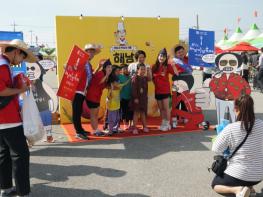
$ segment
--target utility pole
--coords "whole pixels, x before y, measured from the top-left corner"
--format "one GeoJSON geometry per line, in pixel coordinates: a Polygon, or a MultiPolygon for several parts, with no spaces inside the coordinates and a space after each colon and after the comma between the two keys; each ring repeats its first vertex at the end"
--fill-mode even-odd
{"type": "Polygon", "coordinates": [[[196,27],[198,31],[199,28],[199,17],[197,13],[196,18],[196,27]]]}
{"type": "Polygon", "coordinates": [[[14,33],[16,30],[16,26],[18,26],[15,22],[15,20],[12,25],[13,27],[14,33]]]}

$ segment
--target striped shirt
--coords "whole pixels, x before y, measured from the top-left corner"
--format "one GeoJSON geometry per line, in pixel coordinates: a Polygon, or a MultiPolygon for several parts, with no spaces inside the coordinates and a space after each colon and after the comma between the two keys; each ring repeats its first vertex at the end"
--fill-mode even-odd
{"type": "MultiPolygon", "coordinates": [[[[256,118],[254,126],[246,141],[229,161],[225,173],[233,177],[246,181],[259,181],[263,179],[263,121],[256,118]]],[[[222,155],[224,151],[229,147],[231,154],[235,149],[242,141],[246,135],[246,131],[243,129],[241,129],[241,122],[239,121],[228,125],[217,137],[214,143],[213,142],[212,150],[218,154],[222,155]]]]}

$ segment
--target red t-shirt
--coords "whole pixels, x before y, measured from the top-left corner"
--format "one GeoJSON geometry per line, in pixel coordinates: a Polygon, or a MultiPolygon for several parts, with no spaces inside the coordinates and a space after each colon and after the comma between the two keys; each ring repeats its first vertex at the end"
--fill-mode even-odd
{"type": "MultiPolygon", "coordinates": [[[[76,89],[76,91],[83,92],[85,91],[87,84],[87,76],[86,69],[85,67],[84,71],[81,76],[80,81],[76,89]]],[[[92,73],[93,72],[91,64],[90,65],[92,73]]]]}
{"type": "Polygon", "coordinates": [[[169,74],[173,75],[175,74],[173,69],[171,65],[169,63],[167,67],[166,67],[162,65],[159,66],[158,71],[157,69],[154,73],[153,71],[153,82],[155,86],[155,94],[170,94],[170,87],[169,74]],[[162,77],[162,73],[165,73],[164,77],[163,75],[162,77]]]}
{"type": "MultiPolygon", "coordinates": [[[[22,122],[20,114],[19,106],[18,97],[16,94],[13,99],[10,101],[8,105],[1,109],[0,110],[0,124],[7,124],[14,123],[18,123],[22,122]]],[[[8,88],[12,88],[12,80],[11,75],[8,64],[3,64],[1,65],[0,66],[0,91],[2,91],[6,89],[8,86],[8,88]]],[[[0,62],[2,58],[8,61],[5,57],[1,56],[0,57],[0,62]]]]}
{"type": "Polygon", "coordinates": [[[89,101],[96,103],[100,103],[101,95],[102,97],[103,90],[106,86],[106,82],[102,83],[101,82],[105,75],[103,71],[98,71],[100,72],[95,73],[92,78],[89,86],[88,87],[86,95],[86,99],[89,101]]]}

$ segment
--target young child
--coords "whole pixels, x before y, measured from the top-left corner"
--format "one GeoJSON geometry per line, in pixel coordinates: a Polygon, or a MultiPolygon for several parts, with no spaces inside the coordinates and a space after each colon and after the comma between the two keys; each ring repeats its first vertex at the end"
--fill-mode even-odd
{"type": "Polygon", "coordinates": [[[146,68],[145,64],[141,63],[140,62],[137,66],[137,75],[133,77],[132,82],[132,109],[134,110],[133,121],[134,130],[133,128],[133,134],[138,134],[138,132],[137,125],[139,116],[140,116],[143,126],[143,131],[145,132],[149,132],[149,129],[147,128],[146,117],[147,113],[148,93],[148,83],[151,79],[151,75],[150,68],[146,68]],[[147,76],[145,76],[146,71],[147,72],[147,76]]]}
{"type": "MultiPolygon", "coordinates": [[[[120,104],[121,106],[121,121],[123,121],[123,125],[124,125],[123,129],[126,130],[129,128],[131,128],[133,116],[133,113],[129,106],[129,105],[131,98],[131,94],[132,90],[131,87],[131,83],[129,82],[128,84],[123,87],[120,94],[121,100],[120,104]]],[[[124,83],[129,80],[130,80],[131,77],[129,76],[128,65],[126,64],[122,64],[121,66],[122,70],[122,74],[121,74],[118,76],[119,80],[120,83],[124,83]]]]}
{"type": "MultiPolygon", "coordinates": [[[[109,92],[111,88],[111,85],[110,85],[112,81],[116,81],[119,82],[120,68],[118,65],[113,65],[113,68],[112,73],[109,77],[109,83],[107,84],[108,88],[107,86],[108,92],[109,92]]],[[[107,132],[108,132],[109,128],[108,130],[109,123],[108,125],[108,105],[107,107],[108,98],[106,98],[106,111],[104,117],[105,117],[104,121],[103,130],[107,132]]]]}
{"type": "Polygon", "coordinates": [[[115,67],[113,70],[111,75],[109,79],[108,86],[107,105],[108,116],[107,117],[108,126],[109,132],[108,130],[108,135],[113,135],[111,134],[120,132],[119,124],[120,120],[120,92],[123,86],[124,86],[130,82],[130,80],[128,80],[124,83],[122,84],[118,82],[119,67],[115,67]]]}

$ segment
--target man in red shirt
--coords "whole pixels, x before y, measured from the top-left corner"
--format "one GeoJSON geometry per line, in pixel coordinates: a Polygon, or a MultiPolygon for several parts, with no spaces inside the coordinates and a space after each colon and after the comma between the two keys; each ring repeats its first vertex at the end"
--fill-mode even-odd
{"type": "Polygon", "coordinates": [[[18,102],[18,95],[29,89],[29,87],[24,83],[20,89],[15,88],[13,84],[13,77],[10,65],[19,65],[22,61],[35,62],[36,58],[23,41],[15,39],[7,43],[1,43],[0,45],[3,49],[4,53],[0,55],[0,96],[2,101],[7,99],[8,96],[10,100],[0,105],[0,182],[1,196],[8,196],[15,193],[19,196],[27,196],[30,192],[29,169],[29,151],[23,129],[18,102]],[[13,168],[13,173],[16,185],[15,190],[12,186],[12,166],[13,168]]]}
{"type": "Polygon", "coordinates": [[[78,84],[76,93],[74,99],[72,103],[72,115],[74,127],[76,131],[76,137],[80,139],[83,139],[88,140],[87,136],[89,132],[85,131],[82,126],[81,123],[82,108],[83,102],[85,99],[86,90],[88,85],[89,84],[92,77],[92,67],[90,63],[94,56],[98,54],[100,51],[100,47],[95,45],[96,44],[87,44],[85,47],[85,51],[89,54],[89,59],[86,65],[85,64],[85,69],[80,80],[79,84],[78,84]]]}

